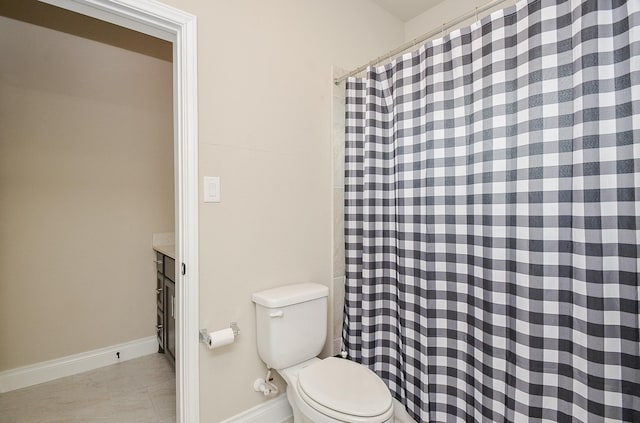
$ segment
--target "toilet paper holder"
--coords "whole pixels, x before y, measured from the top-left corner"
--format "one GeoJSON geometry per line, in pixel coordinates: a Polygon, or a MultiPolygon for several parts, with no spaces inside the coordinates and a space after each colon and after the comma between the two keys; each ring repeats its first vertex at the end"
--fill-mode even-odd
{"type": "MultiPolygon", "coordinates": [[[[208,329],[205,328],[200,330],[199,335],[199,341],[202,343],[207,344],[209,339],[209,333],[208,329]]],[[[237,322],[231,322],[229,327],[233,330],[234,338],[237,338],[240,332],[240,330],[237,324],[237,322]]]]}

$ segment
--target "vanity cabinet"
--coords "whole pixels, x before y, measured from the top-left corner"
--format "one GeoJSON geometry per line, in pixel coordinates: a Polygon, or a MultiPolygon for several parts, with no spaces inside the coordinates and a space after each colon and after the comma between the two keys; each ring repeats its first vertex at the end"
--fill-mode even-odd
{"type": "MultiPolygon", "coordinates": [[[[159,346],[158,351],[160,353],[164,353],[165,344],[164,323],[164,276],[162,272],[158,270],[156,280],[156,295],[157,311],[156,328],[159,346]]],[[[156,260],[162,260],[162,254],[158,254],[160,257],[156,260]]]]}
{"type": "Polygon", "coordinates": [[[167,278],[165,281],[165,302],[167,305],[167,310],[165,310],[165,324],[166,328],[165,349],[166,353],[171,357],[171,360],[175,362],[175,283],[167,278]]]}
{"type": "Polygon", "coordinates": [[[175,259],[156,251],[157,276],[156,277],[156,293],[157,313],[156,328],[158,340],[158,352],[165,353],[171,362],[175,363],[175,259]]]}

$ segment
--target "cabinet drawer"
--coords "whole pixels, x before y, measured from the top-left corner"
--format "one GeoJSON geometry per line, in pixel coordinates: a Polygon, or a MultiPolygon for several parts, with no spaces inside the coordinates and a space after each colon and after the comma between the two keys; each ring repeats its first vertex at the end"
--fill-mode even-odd
{"type": "Polygon", "coordinates": [[[163,266],[164,258],[165,256],[162,254],[158,252],[156,252],[156,267],[158,272],[162,273],[164,270],[163,266]]]}
{"type": "Polygon", "coordinates": [[[164,292],[163,274],[159,272],[157,274],[156,295],[157,307],[160,312],[164,309],[164,297],[163,290],[164,292]]]}
{"type": "Polygon", "coordinates": [[[167,256],[164,256],[164,275],[171,280],[175,282],[175,261],[174,259],[167,256]]]}

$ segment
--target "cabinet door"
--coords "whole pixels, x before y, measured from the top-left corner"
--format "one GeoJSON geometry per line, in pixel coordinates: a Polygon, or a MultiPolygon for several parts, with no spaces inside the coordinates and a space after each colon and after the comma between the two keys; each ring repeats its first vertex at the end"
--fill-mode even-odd
{"type": "Polygon", "coordinates": [[[164,341],[165,337],[164,320],[164,315],[162,311],[158,309],[157,314],[157,318],[156,322],[157,322],[156,326],[158,343],[158,353],[164,353],[165,349],[164,341]]]}
{"type": "Polygon", "coordinates": [[[175,283],[165,277],[165,292],[164,290],[165,298],[164,304],[165,324],[165,349],[175,361],[175,283]]]}
{"type": "Polygon", "coordinates": [[[163,257],[164,265],[164,275],[172,281],[175,281],[175,261],[173,258],[166,256],[163,257]]]}
{"type": "Polygon", "coordinates": [[[164,278],[163,274],[158,272],[157,274],[156,293],[157,310],[162,311],[164,310],[164,278]]]}

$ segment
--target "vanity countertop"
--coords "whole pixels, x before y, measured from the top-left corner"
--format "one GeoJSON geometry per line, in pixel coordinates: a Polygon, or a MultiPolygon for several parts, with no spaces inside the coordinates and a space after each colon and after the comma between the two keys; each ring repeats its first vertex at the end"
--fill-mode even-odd
{"type": "Polygon", "coordinates": [[[174,244],[170,244],[168,245],[153,245],[153,249],[158,252],[163,254],[174,259],[175,261],[175,246],[174,244]]]}

